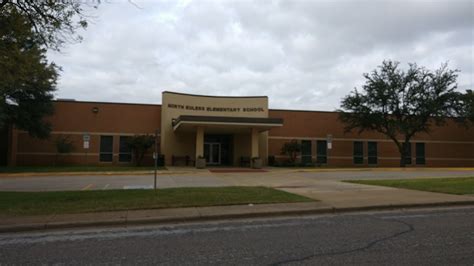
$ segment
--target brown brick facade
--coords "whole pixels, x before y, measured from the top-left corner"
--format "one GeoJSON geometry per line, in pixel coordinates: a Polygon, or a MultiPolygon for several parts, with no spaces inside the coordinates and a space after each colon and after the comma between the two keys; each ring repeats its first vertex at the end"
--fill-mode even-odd
{"type": "MultiPolygon", "coordinates": [[[[282,145],[292,139],[301,140],[310,140],[314,142],[318,140],[327,140],[328,134],[332,136],[333,147],[328,151],[327,166],[333,166],[350,167],[369,166],[367,157],[368,141],[377,142],[378,166],[390,167],[399,165],[399,152],[394,143],[383,135],[372,132],[364,132],[360,134],[353,132],[348,133],[344,132],[344,126],[338,119],[338,114],[334,112],[323,112],[280,110],[270,110],[270,117],[276,117],[283,118],[285,122],[282,128],[272,129],[269,134],[269,153],[282,160],[287,159],[280,152],[282,145]],[[363,141],[363,164],[353,164],[353,149],[354,141],[363,141]]],[[[425,143],[425,164],[419,164],[418,166],[460,167],[465,166],[474,166],[474,128],[467,129],[451,121],[442,127],[433,127],[431,134],[419,134],[412,141],[412,165],[416,165],[416,143],[425,143]]],[[[312,155],[315,159],[317,153],[315,145],[312,145],[312,155]]]]}
{"type": "MultiPolygon", "coordinates": [[[[42,141],[31,137],[25,132],[13,130],[9,137],[8,157],[10,165],[52,165],[56,164],[79,165],[96,165],[119,164],[119,142],[120,136],[128,136],[138,134],[153,134],[161,125],[161,105],[106,103],[89,102],[57,101],[55,105],[56,113],[48,119],[53,125],[51,138],[42,141]],[[113,161],[104,163],[99,161],[100,141],[100,136],[113,136],[113,161]],[[63,155],[57,155],[54,141],[61,136],[68,136],[74,142],[74,150],[71,154],[63,155]],[[90,149],[83,149],[83,134],[90,134],[90,149]]],[[[327,140],[328,135],[332,135],[332,149],[327,150],[327,166],[334,167],[368,167],[368,141],[377,142],[377,166],[390,167],[399,165],[399,154],[394,143],[382,135],[372,132],[365,132],[359,135],[357,132],[345,133],[343,124],[339,123],[337,113],[332,112],[277,110],[270,110],[268,118],[282,118],[284,122],[282,127],[271,129],[268,133],[268,155],[281,162],[287,159],[281,152],[281,148],[284,143],[293,139],[300,141],[307,140],[311,141],[311,158],[314,163],[317,158],[316,140],[327,140]],[[363,164],[357,164],[353,162],[354,141],[363,141],[363,164]]],[[[425,144],[425,164],[419,166],[459,167],[468,166],[474,166],[474,129],[466,129],[453,122],[449,122],[445,127],[435,127],[431,134],[420,134],[412,141],[412,165],[416,165],[416,142],[425,144]]],[[[151,164],[152,160],[150,152],[146,157],[144,163],[151,164]]]]}

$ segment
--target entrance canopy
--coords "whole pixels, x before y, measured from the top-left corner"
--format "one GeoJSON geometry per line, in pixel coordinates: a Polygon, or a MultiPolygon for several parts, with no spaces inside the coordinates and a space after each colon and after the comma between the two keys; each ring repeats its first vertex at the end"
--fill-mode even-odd
{"type": "Polygon", "coordinates": [[[197,127],[205,127],[211,130],[213,129],[220,132],[227,131],[236,133],[239,132],[245,132],[252,128],[261,132],[269,130],[275,127],[281,127],[283,124],[283,119],[279,118],[244,117],[234,117],[212,116],[204,116],[182,115],[177,118],[172,120],[172,125],[174,132],[185,131],[195,131],[197,127]]]}

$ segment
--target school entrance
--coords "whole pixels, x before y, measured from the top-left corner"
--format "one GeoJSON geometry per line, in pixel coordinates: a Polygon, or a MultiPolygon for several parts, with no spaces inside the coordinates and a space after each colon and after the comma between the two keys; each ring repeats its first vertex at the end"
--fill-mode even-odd
{"type": "Polygon", "coordinates": [[[204,156],[206,160],[206,164],[210,166],[218,166],[222,165],[224,166],[228,166],[232,165],[233,160],[232,156],[233,152],[233,148],[232,146],[233,140],[232,135],[224,135],[222,134],[218,135],[214,134],[206,134],[204,138],[204,156]]]}

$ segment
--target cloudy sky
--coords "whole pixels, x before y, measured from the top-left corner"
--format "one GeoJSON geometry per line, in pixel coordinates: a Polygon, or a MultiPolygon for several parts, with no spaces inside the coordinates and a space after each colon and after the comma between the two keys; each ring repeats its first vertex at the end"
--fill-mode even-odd
{"type": "Polygon", "coordinates": [[[82,43],[69,45],[60,53],[50,52],[49,58],[63,67],[56,97],[80,100],[145,103],[161,103],[161,92],[165,90],[206,95],[269,95],[270,108],[324,110],[333,110],[337,108],[342,97],[363,83],[362,73],[371,71],[385,59],[397,60],[405,67],[409,61],[432,69],[437,68],[444,62],[449,61],[449,67],[461,70],[458,81],[460,89],[473,88],[474,60],[474,1],[448,1],[367,1],[326,0],[258,1],[143,1],[135,0],[131,3],[112,0],[102,4],[90,13],[94,18],[87,30],[81,33],[84,39],[82,43]]]}

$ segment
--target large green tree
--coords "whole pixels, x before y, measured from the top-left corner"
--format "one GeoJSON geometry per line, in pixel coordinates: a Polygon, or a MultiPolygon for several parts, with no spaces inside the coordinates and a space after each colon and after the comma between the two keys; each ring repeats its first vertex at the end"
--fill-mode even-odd
{"type": "Polygon", "coordinates": [[[28,131],[31,135],[42,138],[47,137],[50,131],[50,125],[42,118],[47,115],[52,114],[53,108],[51,101],[56,87],[57,73],[58,69],[54,63],[49,63],[46,58],[46,50],[42,44],[41,39],[32,29],[32,26],[28,19],[14,8],[3,7],[0,13],[0,109],[0,129],[10,125],[14,125],[18,128],[28,131]]]}
{"type": "Polygon", "coordinates": [[[410,64],[407,70],[400,69],[398,62],[384,61],[382,65],[370,73],[364,74],[365,82],[361,90],[356,89],[342,100],[339,119],[346,124],[346,131],[356,130],[360,133],[364,131],[376,131],[390,138],[396,145],[400,154],[400,166],[404,167],[407,162],[410,141],[416,134],[424,132],[428,134],[434,125],[440,126],[444,124],[449,117],[455,115],[459,107],[459,95],[456,91],[457,85],[456,80],[458,71],[449,69],[445,63],[439,69],[432,71],[414,64],[410,64]]]}
{"type": "Polygon", "coordinates": [[[474,91],[472,90],[467,90],[464,94],[460,94],[460,113],[459,115],[461,119],[461,122],[465,123],[467,125],[474,126],[474,91]]]}
{"type": "Polygon", "coordinates": [[[58,50],[67,42],[77,42],[83,40],[77,32],[78,29],[86,29],[90,16],[86,15],[87,9],[96,8],[100,0],[83,1],[67,0],[60,1],[56,0],[0,0],[0,11],[15,9],[18,12],[27,20],[41,43],[49,49],[58,50]]]}
{"type": "Polygon", "coordinates": [[[48,136],[50,129],[50,125],[43,120],[46,115],[52,114],[53,108],[51,101],[56,87],[56,82],[59,68],[52,63],[48,63],[46,57],[46,49],[59,51],[65,43],[80,41],[82,37],[76,33],[78,29],[87,27],[87,22],[90,17],[85,15],[85,10],[89,7],[96,7],[101,1],[67,1],[45,0],[40,1],[28,0],[0,0],[0,114],[0,129],[12,125],[27,131],[33,136],[44,138],[48,136]]]}

